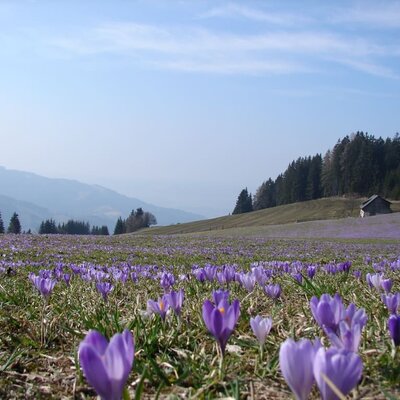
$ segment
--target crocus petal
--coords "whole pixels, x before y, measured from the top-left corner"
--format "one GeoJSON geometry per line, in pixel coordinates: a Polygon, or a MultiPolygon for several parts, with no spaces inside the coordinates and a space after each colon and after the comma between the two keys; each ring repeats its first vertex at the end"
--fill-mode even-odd
{"type": "Polygon", "coordinates": [[[94,347],[97,352],[101,355],[103,355],[106,350],[108,343],[107,339],[99,332],[95,330],[90,330],[89,332],[84,339],[84,343],[93,347],[94,347]]]}
{"type": "Polygon", "coordinates": [[[95,348],[89,345],[82,343],[79,349],[79,356],[80,364],[83,370],[85,376],[90,385],[95,389],[99,396],[106,400],[111,399],[112,391],[112,387],[110,378],[108,376],[102,357],[96,352],[95,348]]]}

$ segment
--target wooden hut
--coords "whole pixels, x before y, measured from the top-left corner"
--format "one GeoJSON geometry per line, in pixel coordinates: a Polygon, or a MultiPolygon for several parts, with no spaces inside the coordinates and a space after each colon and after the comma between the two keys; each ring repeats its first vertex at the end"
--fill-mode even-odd
{"type": "Polygon", "coordinates": [[[373,195],[360,206],[360,217],[372,216],[378,214],[387,214],[392,212],[390,207],[391,203],[385,199],[378,195],[373,195]]]}

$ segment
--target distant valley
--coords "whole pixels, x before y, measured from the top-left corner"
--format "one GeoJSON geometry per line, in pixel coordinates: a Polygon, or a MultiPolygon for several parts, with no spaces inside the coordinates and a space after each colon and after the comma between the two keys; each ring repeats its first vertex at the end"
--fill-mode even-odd
{"type": "Polygon", "coordinates": [[[6,226],[13,212],[18,212],[23,230],[37,231],[42,220],[52,218],[59,222],[65,221],[71,218],[87,221],[92,225],[107,225],[111,233],[119,216],[126,217],[132,210],[140,207],[156,216],[159,225],[165,225],[188,222],[203,219],[203,216],[177,209],[167,208],[150,204],[136,198],[132,198],[101,186],[82,183],[74,180],[49,178],[28,172],[7,169],[0,166],[0,213],[6,226]]]}

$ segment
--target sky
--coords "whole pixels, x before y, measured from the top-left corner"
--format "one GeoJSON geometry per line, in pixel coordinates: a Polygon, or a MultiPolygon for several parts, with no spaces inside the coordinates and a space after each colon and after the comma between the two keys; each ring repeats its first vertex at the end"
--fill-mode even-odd
{"type": "Polygon", "coordinates": [[[209,217],[228,214],[234,207],[239,192],[246,186],[253,194],[259,185],[270,177],[274,179],[296,158],[325,152],[344,136],[360,130],[381,137],[392,137],[400,128],[400,1],[274,1],[74,0],[0,0],[0,165],[56,178],[68,178],[103,186],[157,205],[193,211],[209,217]]]}

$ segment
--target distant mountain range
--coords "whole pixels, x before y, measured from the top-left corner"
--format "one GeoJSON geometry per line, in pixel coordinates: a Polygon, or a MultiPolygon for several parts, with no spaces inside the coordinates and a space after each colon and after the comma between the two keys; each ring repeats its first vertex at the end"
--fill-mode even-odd
{"type": "Polygon", "coordinates": [[[13,211],[18,213],[23,230],[37,231],[42,220],[53,218],[58,223],[71,219],[88,221],[92,225],[107,225],[111,233],[119,216],[126,218],[132,210],[141,207],[146,211],[153,213],[156,217],[159,225],[166,225],[204,219],[204,216],[176,209],[166,208],[153,205],[138,199],[126,196],[101,186],[85,184],[74,180],[46,178],[32,173],[14,170],[10,170],[0,166],[0,209],[6,229],[13,211]]]}

